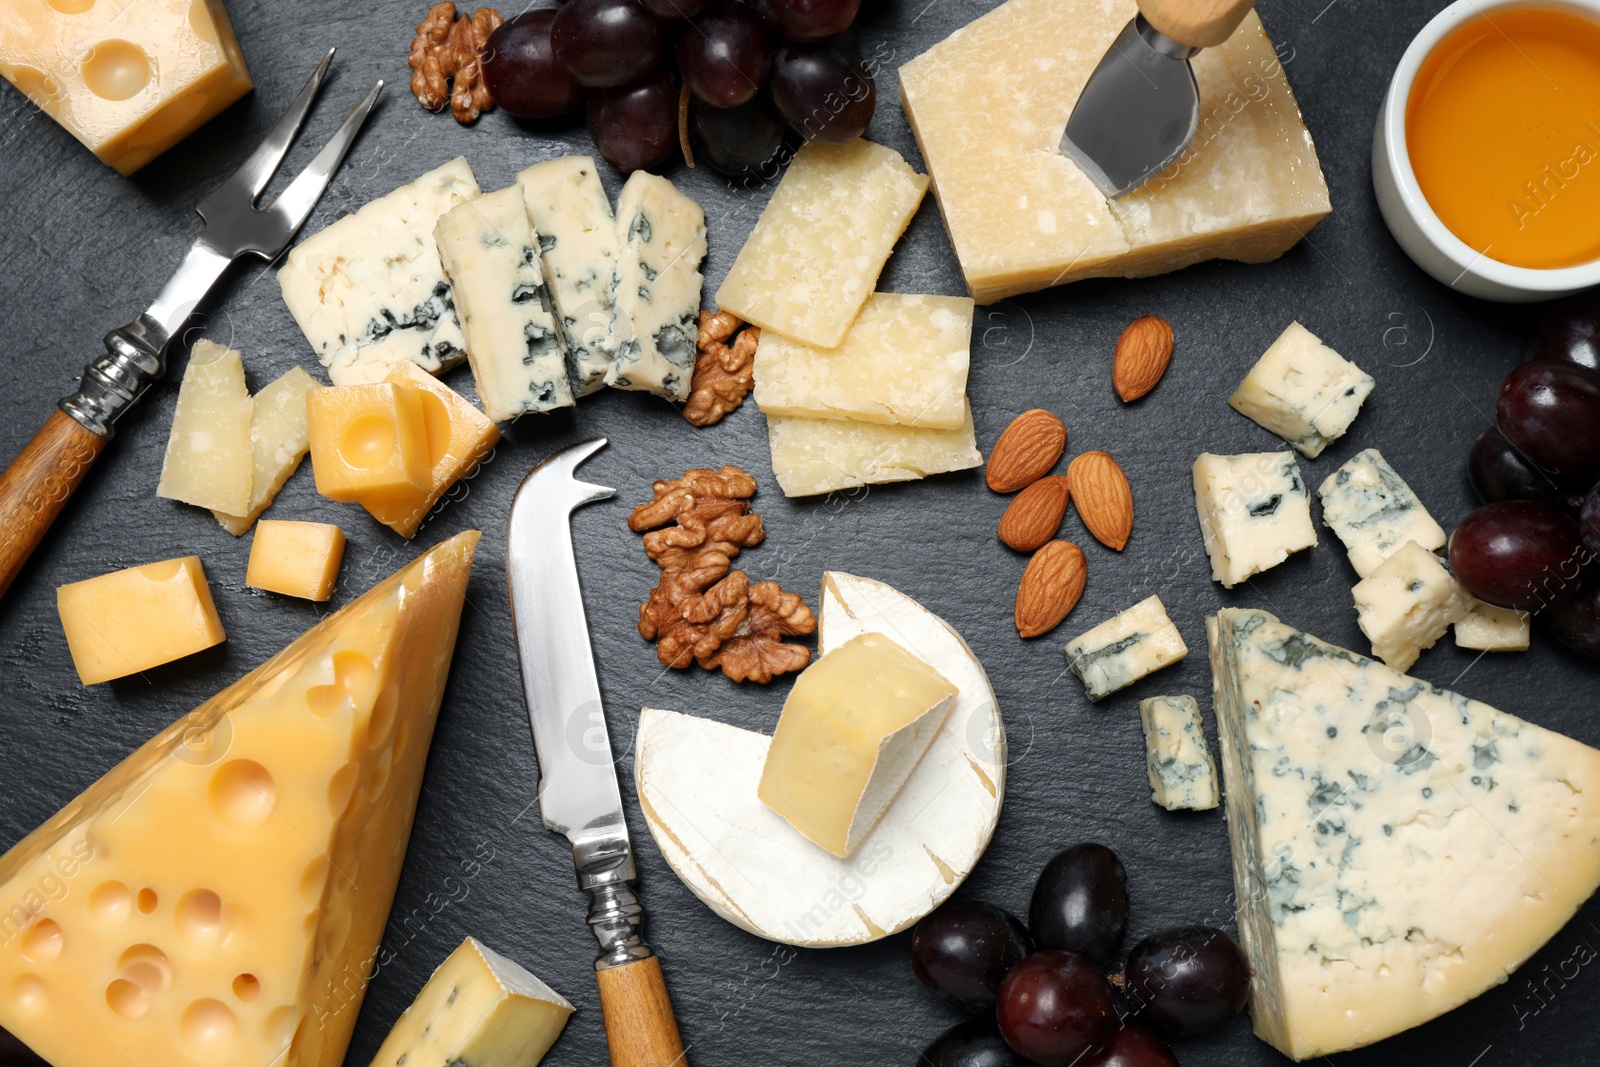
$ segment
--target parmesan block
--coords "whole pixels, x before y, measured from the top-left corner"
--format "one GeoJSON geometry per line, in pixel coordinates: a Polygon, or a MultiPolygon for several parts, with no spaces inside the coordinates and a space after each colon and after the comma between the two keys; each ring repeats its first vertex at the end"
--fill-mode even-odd
{"type": "Polygon", "coordinates": [[[972,296],[981,304],[1087,277],[1148,277],[1217,257],[1259,263],[1281,256],[1331,209],[1317,155],[1272,44],[1252,11],[1224,45],[1203,50],[1192,61],[1202,103],[1198,131],[1188,152],[1140,190],[1110,202],[1059,148],[1064,127],[1091,72],[1137,9],[1134,0],[1009,0],[900,68],[902,102],[934,182],[938,203],[972,296]]]}
{"type": "Polygon", "coordinates": [[[255,394],[250,429],[253,475],[249,505],[244,513],[236,515],[214,510],[213,515],[226,531],[237,537],[247,531],[298,467],[309,449],[306,415],[306,394],[324,387],[302,368],[295,366],[255,394]]]}
{"type": "Polygon", "coordinates": [[[774,472],[785,496],[800,497],[873,484],[915,480],[934,474],[973,468],[982,465],[969,408],[962,427],[953,431],[836,420],[772,416],[768,418],[769,441],[774,472]]]}
{"type": "Polygon", "coordinates": [[[640,170],[630,176],[617,199],[617,223],[622,242],[617,302],[619,340],[615,359],[606,371],[606,384],[619,389],[651,392],[679,403],[688,399],[696,357],[699,313],[703,280],[700,267],[708,249],[704,210],[665,178],[640,170]]]}
{"type": "Polygon", "coordinates": [[[954,430],[963,426],[974,304],[969,298],[873,293],[838,347],[823,349],[764,330],[755,357],[755,400],[765,414],[832,419],[954,430]]]}
{"type": "Polygon", "coordinates": [[[717,306],[763,328],[820,348],[838,347],[872,291],[896,241],[908,225],[928,186],[929,177],[917,173],[893,150],[858,138],[839,146],[809,142],[798,151],[716,295],[717,306]]]}
{"type": "Polygon", "coordinates": [[[230,514],[243,514],[250,508],[254,476],[251,434],[254,405],[247,388],[240,354],[206,339],[195,343],[182,380],[157,490],[159,496],[230,514]]]}

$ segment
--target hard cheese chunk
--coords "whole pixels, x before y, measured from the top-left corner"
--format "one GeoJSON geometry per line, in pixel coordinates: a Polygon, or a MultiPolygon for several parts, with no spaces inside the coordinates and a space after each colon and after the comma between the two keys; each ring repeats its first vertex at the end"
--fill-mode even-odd
{"type": "Polygon", "coordinates": [[[435,224],[445,212],[479,195],[479,187],[465,158],[457,158],[349,214],[295,246],[277,276],[286,304],[335,385],[381,382],[395,364],[410,361],[433,374],[466,358],[466,346],[434,237],[435,224]]]}
{"type": "Polygon", "coordinates": [[[617,299],[617,316],[631,324],[617,346],[616,357],[607,372],[606,383],[619,389],[648,391],[677,402],[688,398],[696,356],[697,324],[702,288],[700,266],[707,250],[704,209],[677,190],[668,180],[641,170],[631,175],[618,197],[617,222],[623,240],[617,299]]]}
{"type": "Polygon", "coordinates": [[[1446,534],[1377,449],[1366,449],[1347,461],[1323,482],[1317,491],[1323,507],[1323,521],[1345,545],[1352,566],[1363,579],[1373,573],[1393,553],[1408,542],[1416,542],[1429,551],[1441,548],[1446,544],[1446,534]]]}
{"type": "Polygon", "coordinates": [[[1188,649],[1176,627],[1167,615],[1159,596],[1151,596],[1069,642],[1064,648],[1070,669],[1080,678],[1091,701],[1097,701],[1186,656],[1188,649]]]}
{"type": "Polygon", "coordinates": [[[246,532],[297,468],[310,448],[306,420],[306,394],[324,387],[302,368],[294,367],[259,391],[254,397],[250,431],[253,477],[248,507],[241,515],[213,510],[214,517],[230,533],[238,537],[246,532]]]}
{"type": "Polygon", "coordinates": [[[574,1006],[525,969],[469,936],[440,966],[395,1025],[374,1058],[370,1067],[536,1067],[561,1033],[574,1006]]]}
{"type": "Polygon", "coordinates": [[[125,5],[87,0],[8,0],[0,6],[0,73],[102,160],[125,175],[132,174],[247,93],[253,86],[222,0],[142,0],[133,18],[125,5]]]}
{"type": "Polygon", "coordinates": [[[1292,452],[1223,456],[1204,452],[1194,463],[1193,478],[1197,510],[1206,550],[1212,564],[1212,579],[1229,589],[1258,573],[1277,566],[1295,552],[1318,544],[1311,518],[1309,497],[1292,452]]]}
{"type": "Polygon", "coordinates": [[[1233,408],[1279,436],[1309,458],[1316,458],[1328,444],[1345,433],[1374,387],[1374,379],[1326,345],[1297,322],[1292,322],[1256,363],[1228,401],[1233,408]]]}
{"type": "Polygon", "coordinates": [[[848,857],[883,816],[942,726],[957,696],[957,689],[930,666],[881,633],[865,633],[826,653],[797,678],[785,705],[765,761],[758,790],[761,801],[784,818],[804,836],[837,857],[848,857]]]}
{"type": "Polygon", "coordinates": [[[1194,698],[1189,696],[1160,696],[1140,701],[1140,715],[1147,746],[1147,772],[1152,791],[1151,801],[1168,810],[1209,810],[1219,806],[1219,794],[1215,766],[1202,727],[1200,710],[1194,698]]]}
{"type": "Polygon", "coordinates": [[[504,421],[525,414],[571,406],[575,403],[564,354],[539,262],[537,238],[528,221],[520,190],[511,186],[452,209],[440,218],[434,233],[466,339],[468,358],[481,402],[492,421],[504,421]]]}
{"type": "Polygon", "coordinates": [[[823,349],[764,330],[755,357],[755,398],[762,411],[770,415],[822,418],[955,430],[963,427],[974,303],[968,298],[873,293],[838,347],[823,349]]]}
{"type": "Polygon", "coordinates": [[[251,440],[253,405],[246,383],[240,354],[206,339],[195,343],[180,388],[157,490],[159,496],[233,514],[244,513],[251,505],[254,467],[251,440]]]}
{"type": "Polygon", "coordinates": [[[367,385],[339,386],[307,395],[307,420],[314,475],[318,492],[332,500],[354,502],[370,499],[409,500],[430,490],[431,466],[422,396],[418,392],[386,382],[367,385]]]}
{"type": "Polygon", "coordinates": [[[1141,190],[1110,202],[1059,148],[1060,137],[1084,84],[1119,32],[1138,13],[1134,0],[1009,0],[900,68],[902,101],[935,185],[939,205],[970,291],[980,304],[1086,277],[1154,275],[1216,257],[1260,263],[1280,256],[1331,209],[1314,147],[1275,51],[1253,12],[1224,45],[1203,50],[1192,62],[1202,101],[1198,132],[1185,155],[1141,190]]]}
{"type": "Polygon", "coordinates": [[[1469,609],[1453,625],[1455,643],[1458,647],[1484,651],[1526,651],[1530,642],[1530,617],[1527,612],[1491,605],[1471,598],[1469,609]]]}
{"type": "Polygon", "coordinates": [[[1416,661],[1422,649],[1431,647],[1470,608],[1470,600],[1436,556],[1415,542],[1408,542],[1352,590],[1360,627],[1372,643],[1374,654],[1396,670],[1406,670],[1416,661]]]}
{"type": "Polygon", "coordinates": [[[187,556],[117,571],[57,588],[57,604],[68,647],[81,682],[86,685],[123,677],[187,656],[226,640],[199,557],[187,556]]]}
{"type": "Polygon", "coordinates": [[[929,185],[928,176],[917,174],[896,151],[858,138],[837,146],[808,141],[795,156],[715,296],[718,308],[795,340],[824,348],[838,347],[872,291],[896,241],[908,225],[929,185]]]}
{"type": "Polygon", "coordinates": [[[1240,935],[1253,971],[1251,1014],[1257,1035],[1297,1061],[1365,1045],[1436,1017],[1501,982],[1559,929],[1600,883],[1600,751],[1325,643],[1255,610],[1224,609],[1208,623],[1240,935]]]}
{"type": "Polygon", "coordinates": [[[538,238],[543,270],[567,346],[570,378],[576,395],[583,396],[601,387],[620,344],[630,335],[631,323],[619,319],[616,305],[623,241],[592,157],[571,155],[533,165],[517,175],[526,210],[538,238]]]}
{"type": "Polygon", "coordinates": [[[251,587],[320,602],[330,598],[334,590],[346,543],[344,532],[336,525],[299,521],[264,520],[257,524],[247,567],[246,584],[251,587]]]}
{"type": "Polygon", "coordinates": [[[0,893],[21,933],[0,944],[0,1023],[55,1067],[337,1067],[342,1063],[388,919],[454,644],[477,532],[447,541],[315,627],[270,660],[154,737],[0,859],[0,893]]]}
{"type": "Polygon", "coordinates": [[[960,430],[940,430],[848,421],[772,416],[767,418],[773,471],[786,497],[799,497],[882,483],[915,480],[934,474],[978,467],[984,462],[978,450],[969,408],[960,430]]]}

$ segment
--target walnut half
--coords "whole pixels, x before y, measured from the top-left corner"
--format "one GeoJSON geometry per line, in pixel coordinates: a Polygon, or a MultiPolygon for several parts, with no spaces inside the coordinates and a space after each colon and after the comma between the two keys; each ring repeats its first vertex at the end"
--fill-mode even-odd
{"type": "Polygon", "coordinates": [[[431,8],[416,30],[408,58],[408,65],[412,71],[411,90],[422,105],[432,111],[439,111],[448,103],[457,121],[466,125],[474,122],[482,112],[493,108],[493,102],[483,82],[481,57],[489,36],[504,22],[499,12],[491,8],[479,8],[475,14],[458,18],[455,3],[445,0],[431,8]]]}
{"type": "Polygon", "coordinates": [[[684,417],[695,426],[702,427],[714,424],[741,405],[754,383],[753,359],[760,340],[760,328],[746,325],[742,320],[726,311],[711,312],[703,309],[700,313],[697,343],[697,358],[692,378],[690,395],[683,409],[684,417]]]}

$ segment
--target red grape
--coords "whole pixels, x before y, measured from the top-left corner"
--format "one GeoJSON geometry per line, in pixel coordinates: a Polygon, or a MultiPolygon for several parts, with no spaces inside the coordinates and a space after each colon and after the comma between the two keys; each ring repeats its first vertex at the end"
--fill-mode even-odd
{"type": "Polygon", "coordinates": [[[1553,306],[1543,317],[1532,342],[1532,358],[1567,361],[1600,372],[1600,298],[1581,296],[1553,306]]]}
{"type": "Polygon", "coordinates": [[[716,170],[731,177],[746,179],[775,176],[775,168],[768,172],[768,165],[774,161],[783,145],[785,126],[767,97],[763,95],[737,107],[724,109],[712,107],[697,100],[691,105],[690,130],[697,156],[716,170]]]}
{"type": "Polygon", "coordinates": [[[1116,952],[1125,934],[1129,908],[1125,870],[1114,853],[1107,846],[1085,842],[1057,853],[1046,865],[1036,883],[1029,907],[1029,928],[1040,948],[1061,949],[1083,955],[1102,965],[1116,952]]]}
{"type": "Polygon", "coordinates": [[[482,68],[485,85],[497,105],[511,115],[528,118],[549,118],[575,110],[583,101],[583,90],[555,59],[551,38],[551,28],[557,11],[545,8],[522,13],[501,25],[486,42],[482,68]]]}
{"type": "Polygon", "coordinates": [[[656,69],[630,85],[598,91],[590,95],[587,108],[587,124],[596,148],[608,163],[625,172],[654,168],[668,159],[678,143],[678,89],[667,70],[656,69]]]}
{"type": "Polygon", "coordinates": [[[854,22],[860,6],[860,0],[751,0],[751,4],[760,15],[777,28],[786,39],[799,42],[813,42],[825,40],[844,32],[854,22]]]}
{"type": "Polygon", "coordinates": [[[1102,1046],[1112,1036],[1118,1022],[1110,984],[1089,959],[1065,951],[1045,950],[1026,957],[1004,978],[996,1005],[998,1026],[1005,1039],[1020,1055],[1041,1067],[1066,1067],[1102,1046]]]}
{"type": "Polygon", "coordinates": [[[555,56],[579,84],[593,88],[609,88],[629,84],[660,65],[671,45],[671,31],[668,23],[645,10],[636,0],[571,0],[553,17],[552,38],[555,56]]]}
{"type": "Polygon", "coordinates": [[[1189,926],[1172,929],[1142,940],[1130,953],[1125,967],[1126,995],[1140,1022],[1176,1034],[1199,1034],[1218,1028],[1243,1010],[1249,994],[1250,976],[1249,964],[1236,942],[1226,932],[1207,926],[1189,926]]]}
{"type": "Polygon", "coordinates": [[[1573,598],[1548,610],[1542,618],[1555,637],[1562,643],[1575,651],[1592,658],[1600,659],[1600,572],[1592,573],[1573,598]]]}
{"type": "Polygon", "coordinates": [[[712,0],[640,0],[644,7],[657,16],[669,19],[685,19],[692,18],[708,7],[712,0]]]}
{"type": "Polygon", "coordinates": [[[1537,611],[1571,598],[1577,590],[1584,568],[1592,556],[1580,539],[1578,525],[1570,516],[1547,504],[1522,500],[1490,502],[1471,513],[1458,525],[1450,537],[1448,552],[1453,574],[1469,594],[1491,604],[1523,610],[1537,611]]]}
{"type": "Polygon", "coordinates": [[[1509,374],[1502,385],[1496,404],[1496,421],[1500,430],[1528,461],[1556,476],[1580,478],[1587,485],[1600,475],[1600,374],[1572,363],[1536,359],[1520,366],[1509,374]]]}
{"type": "Polygon", "coordinates": [[[779,111],[806,139],[832,144],[841,143],[863,134],[875,110],[875,84],[858,58],[828,45],[806,45],[784,44],[774,56],[771,80],[772,95],[779,111]]]}
{"type": "Polygon", "coordinates": [[[924,986],[951,1004],[975,1012],[992,1007],[1004,976],[1029,952],[1026,930],[1014,916],[995,906],[978,901],[952,900],[918,922],[913,932],[911,954],[913,971],[924,986]]]}
{"type": "Polygon", "coordinates": [[[1566,500],[1561,489],[1552,478],[1532,465],[1495,427],[1491,426],[1481,433],[1470,450],[1468,468],[1470,480],[1480,499],[1485,503],[1509,499],[1537,500],[1558,507],[1565,506],[1566,500]]]}
{"type": "Polygon", "coordinates": [[[1179,1067],[1178,1060],[1169,1047],[1151,1031],[1141,1026],[1125,1022],[1104,1047],[1084,1061],[1079,1067],[1179,1067]]]}
{"type": "Polygon", "coordinates": [[[728,108],[750,101],[767,82],[772,62],[772,46],[761,21],[746,4],[724,0],[720,4],[695,19],[680,37],[676,49],[678,64],[684,79],[697,98],[715,107],[728,108]]]}
{"type": "Polygon", "coordinates": [[[919,1055],[917,1067],[1028,1067],[1027,1063],[1008,1045],[991,1019],[965,1021],[945,1031],[919,1055]]]}

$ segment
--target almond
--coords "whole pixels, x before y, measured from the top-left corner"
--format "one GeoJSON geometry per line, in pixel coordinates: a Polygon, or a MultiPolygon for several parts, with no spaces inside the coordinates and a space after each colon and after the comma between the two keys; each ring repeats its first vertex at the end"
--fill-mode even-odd
{"type": "Polygon", "coordinates": [[[1095,451],[1082,454],[1072,460],[1067,471],[1071,497],[1085,525],[1098,541],[1120,552],[1128,541],[1133,521],[1133,499],[1127,478],[1115,460],[1107,452],[1095,451]]]}
{"type": "Polygon", "coordinates": [[[999,522],[998,533],[1000,540],[1009,547],[1020,552],[1031,552],[1052,539],[1061,525],[1069,500],[1069,486],[1067,478],[1062,475],[1042,478],[1023,489],[1012,501],[999,522]]]}
{"type": "Polygon", "coordinates": [[[1055,628],[1072,611],[1082,594],[1086,581],[1086,562],[1082,550],[1071,542],[1055,540],[1046,544],[1035,553],[1025,569],[1018,587],[1014,616],[1015,625],[1022,638],[1033,638],[1044,634],[1055,628]]]}
{"type": "Polygon", "coordinates": [[[1055,466],[1066,448],[1067,430],[1059,418],[1044,409],[1031,409],[1017,416],[1000,436],[992,450],[988,461],[986,479],[988,485],[994,492],[1009,493],[1024,488],[1045,475],[1055,466]]]}
{"type": "Polygon", "coordinates": [[[1157,316],[1145,316],[1135,320],[1126,327],[1116,344],[1112,372],[1114,390],[1124,402],[1131,402],[1148,394],[1159,382],[1169,366],[1174,347],[1174,333],[1170,323],[1157,316]]]}

